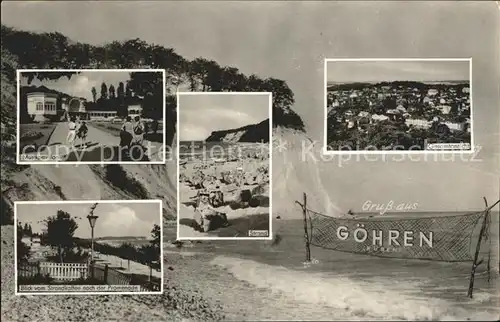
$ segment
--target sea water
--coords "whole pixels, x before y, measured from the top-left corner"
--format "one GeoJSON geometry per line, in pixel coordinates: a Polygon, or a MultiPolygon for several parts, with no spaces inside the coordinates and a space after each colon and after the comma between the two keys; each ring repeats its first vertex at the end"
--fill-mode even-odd
{"type": "Polygon", "coordinates": [[[253,317],[268,319],[337,320],[499,320],[498,310],[499,298],[495,285],[499,273],[491,272],[492,279],[489,283],[484,265],[480,266],[476,274],[474,297],[470,299],[466,297],[472,262],[454,263],[431,261],[381,258],[358,254],[344,253],[312,247],[312,264],[304,264],[305,254],[303,224],[302,220],[274,220],[274,233],[281,236],[281,242],[273,246],[271,242],[253,241],[218,241],[213,251],[215,256],[210,263],[226,270],[236,278],[250,285],[245,294],[232,295],[245,297],[244,303],[250,308],[258,308],[261,314],[253,317]]]}

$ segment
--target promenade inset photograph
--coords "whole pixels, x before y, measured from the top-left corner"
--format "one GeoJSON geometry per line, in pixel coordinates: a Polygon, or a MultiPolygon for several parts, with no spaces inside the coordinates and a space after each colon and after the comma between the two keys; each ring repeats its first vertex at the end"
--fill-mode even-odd
{"type": "Polygon", "coordinates": [[[339,59],[326,59],[325,64],[326,81],[325,140],[324,153],[383,152],[387,153],[416,152],[442,152],[446,151],[473,152],[472,109],[470,80],[472,59],[339,59]]]}
{"type": "Polygon", "coordinates": [[[165,159],[165,131],[163,127],[165,110],[164,93],[164,70],[117,70],[18,70],[18,163],[26,164],[37,163],[131,163],[163,163],[165,159]]]}
{"type": "Polygon", "coordinates": [[[109,294],[135,294],[139,293],[156,294],[162,291],[162,208],[160,200],[139,201],[107,201],[15,202],[15,223],[16,289],[16,294],[109,294]]]}
{"type": "Polygon", "coordinates": [[[271,93],[216,93],[199,93],[178,93],[179,132],[178,139],[178,152],[179,172],[178,183],[178,239],[271,239],[271,212],[270,177],[272,130],[271,93]]]}

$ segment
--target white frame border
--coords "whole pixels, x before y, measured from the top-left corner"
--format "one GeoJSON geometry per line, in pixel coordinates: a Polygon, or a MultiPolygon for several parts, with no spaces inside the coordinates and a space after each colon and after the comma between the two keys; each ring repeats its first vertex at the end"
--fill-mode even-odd
{"type": "Polygon", "coordinates": [[[17,69],[16,72],[17,82],[16,86],[17,90],[17,95],[16,114],[17,118],[16,123],[17,128],[16,147],[16,163],[22,165],[67,165],[102,164],[100,165],[109,164],[165,164],[167,160],[166,155],[166,144],[167,146],[166,137],[166,69],[17,69]],[[134,162],[94,161],[41,161],[37,162],[29,161],[21,161],[20,158],[20,92],[20,82],[22,73],[27,73],[29,72],[122,72],[126,73],[135,72],[161,72],[163,76],[163,144],[161,149],[163,149],[162,156],[163,160],[158,161],[138,162],[134,162]]]}
{"type": "Polygon", "coordinates": [[[452,154],[465,155],[477,153],[474,143],[473,99],[472,74],[472,57],[467,58],[325,58],[324,62],[323,77],[324,75],[323,86],[323,116],[324,120],[323,129],[323,138],[322,155],[359,155],[363,154],[380,155],[390,155],[413,154],[421,155],[430,154],[452,154]],[[412,151],[398,150],[375,150],[345,151],[331,151],[327,149],[327,97],[328,93],[327,89],[328,83],[327,74],[328,62],[354,62],[358,61],[369,61],[373,62],[380,61],[469,61],[469,88],[470,110],[471,114],[470,116],[471,150],[457,150],[443,151],[439,150],[435,151],[431,150],[416,150],[412,151]]]}
{"type": "Polygon", "coordinates": [[[14,262],[15,294],[16,296],[37,295],[142,295],[153,295],[162,294],[164,289],[164,283],[165,279],[164,272],[164,261],[163,238],[164,231],[163,222],[164,224],[163,215],[163,202],[159,199],[150,199],[146,200],[84,200],[50,201],[14,201],[14,262]],[[160,291],[144,292],[70,292],[18,292],[18,281],[17,258],[17,217],[18,205],[33,204],[94,204],[92,203],[118,204],[141,203],[158,203],[159,209],[158,208],[160,219],[160,256],[161,282],[160,291]]]}
{"type": "Polygon", "coordinates": [[[176,216],[177,226],[177,231],[176,236],[178,241],[209,240],[215,241],[218,240],[272,240],[273,236],[272,190],[272,169],[273,131],[273,107],[272,92],[177,92],[177,118],[176,122],[177,126],[176,144],[177,182],[176,186],[177,190],[177,212],[176,216]],[[179,156],[180,148],[180,138],[179,134],[180,124],[180,96],[198,95],[268,95],[269,103],[269,173],[269,233],[268,237],[183,237],[179,236],[180,230],[180,191],[179,187],[180,185],[179,181],[180,175],[180,160],[179,156]]]}

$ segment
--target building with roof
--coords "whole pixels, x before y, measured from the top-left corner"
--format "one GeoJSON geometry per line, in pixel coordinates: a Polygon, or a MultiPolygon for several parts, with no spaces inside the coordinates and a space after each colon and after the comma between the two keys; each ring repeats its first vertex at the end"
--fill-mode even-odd
{"type": "Polygon", "coordinates": [[[44,121],[50,118],[56,117],[58,113],[57,114],[57,109],[58,95],[53,93],[33,92],[26,94],[27,100],[27,110],[30,117],[35,121],[44,121]]]}

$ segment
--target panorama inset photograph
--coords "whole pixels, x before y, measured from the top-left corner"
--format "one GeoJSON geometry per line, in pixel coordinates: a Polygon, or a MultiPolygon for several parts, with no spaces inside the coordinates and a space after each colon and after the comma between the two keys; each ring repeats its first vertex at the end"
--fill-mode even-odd
{"type": "Polygon", "coordinates": [[[365,151],[458,151],[473,152],[470,75],[471,71],[471,59],[431,60],[362,60],[327,60],[325,61],[326,85],[326,108],[325,149],[326,153],[365,151]]]}

